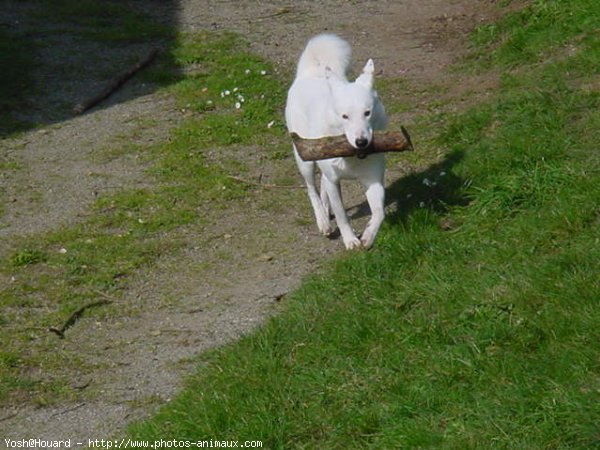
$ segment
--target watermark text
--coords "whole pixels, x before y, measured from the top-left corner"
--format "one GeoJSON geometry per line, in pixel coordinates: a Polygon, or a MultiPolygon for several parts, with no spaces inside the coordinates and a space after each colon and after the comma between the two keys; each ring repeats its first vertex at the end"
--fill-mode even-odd
{"type": "Polygon", "coordinates": [[[163,449],[179,449],[192,448],[209,449],[250,448],[259,449],[263,448],[263,442],[258,440],[248,440],[244,441],[211,439],[203,440],[175,439],[161,439],[152,441],[146,440],[124,439],[88,439],[83,441],[70,439],[58,440],[35,438],[28,439],[4,439],[5,446],[9,449],[72,449],[87,448],[110,449],[127,449],[140,448],[163,449]]]}

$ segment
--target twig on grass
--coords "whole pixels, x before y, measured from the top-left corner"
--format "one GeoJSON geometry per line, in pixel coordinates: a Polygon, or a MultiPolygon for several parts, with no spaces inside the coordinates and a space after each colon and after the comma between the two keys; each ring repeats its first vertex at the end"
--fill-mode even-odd
{"type": "Polygon", "coordinates": [[[49,327],[48,331],[52,332],[58,335],[61,339],[65,339],[65,331],[69,328],[75,324],[75,323],[82,315],[87,309],[99,306],[113,303],[112,300],[104,299],[102,300],[94,301],[84,305],[73,312],[67,319],[61,327],[49,327]]]}
{"type": "Polygon", "coordinates": [[[295,189],[301,189],[306,186],[300,185],[281,185],[265,183],[261,183],[260,181],[254,181],[243,178],[238,176],[228,175],[229,178],[236,181],[249,185],[258,187],[267,188],[295,189]]]}
{"type": "Polygon", "coordinates": [[[258,17],[257,20],[262,20],[276,17],[284,15],[292,12],[292,8],[288,7],[279,8],[276,12],[258,17]]]}
{"type": "Polygon", "coordinates": [[[52,415],[52,417],[56,417],[62,415],[76,410],[86,405],[85,401],[74,406],[67,408],[64,410],[56,413],[52,415]]]}
{"type": "Polygon", "coordinates": [[[0,418],[0,422],[5,421],[17,416],[19,414],[20,410],[18,409],[15,411],[10,413],[5,416],[0,418]]]}

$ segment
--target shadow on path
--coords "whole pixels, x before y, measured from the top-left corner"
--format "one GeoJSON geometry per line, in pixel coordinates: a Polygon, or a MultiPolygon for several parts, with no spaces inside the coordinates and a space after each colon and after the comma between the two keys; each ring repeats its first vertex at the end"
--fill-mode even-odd
{"type": "Polygon", "coordinates": [[[159,50],[158,60],[161,66],[170,68],[169,75],[141,71],[96,107],[103,108],[151,93],[159,86],[177,79],[178,69],[171,57],[169,49],[173,46],[178,25],[176,16],[178,1],[144,0],[126,2],[85,0],[6,0],[0,9],[0,117],[0,138],[12,133],[59,122],[72,118],[74,106],[95,96],[154,50],[159,50]]]}

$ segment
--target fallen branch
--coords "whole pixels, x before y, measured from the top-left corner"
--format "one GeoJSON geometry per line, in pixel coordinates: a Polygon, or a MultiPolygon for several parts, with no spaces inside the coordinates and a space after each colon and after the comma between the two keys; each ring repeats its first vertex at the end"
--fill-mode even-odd
{"type": "Polygon", "coordinates": [[[84,305],[72,313],[61,327],[49,327],[48,331],[52,332],[58,335],[61,339],[65,339],[65,331],[69,328],[75,324],[75,323],[82,315],[87,309],[95,307],[112,303],[111,300],[104,299],[102,300],[95,301],[84,305]]]}
{"type": "Polygon", "coordinates": [[[103,90],[93,97],[83,102],[76,105],[73,109],[73,114],[81,114],[99,103],[108,97],[123,85],[128,80],[139,71],[151,63],[158,53],[158,49],[153,49],[153,50],[129,69],[112,80],[103,90]]]}
{"type": "Polygon", "coordinates": [[[55,417],[74,411],[86,405],[86,403],[84,402],[68,408],[67,408],[64,410],[56,413],[51,416],[51,417],[55,417]]]}
{"type": "Polygon", "coordinates": [[[306,161],[312,161],[340,157],[355,157],[363,158],[374,153],[412,151],[413,147],[410,136],[405,128],[401,126],[401,131],[393,131],[379,132],[374,135],[371,145],[368,148],[359,150],[350,145],[345,136],[339,136],[327,137],[316,139],[307,139],[301,138],[297,133],[291,133],[292,139],[301,158],[306,161]]]}
{"type": "Polygon", "coordinates": [[[0,417],[0,422],[5,421],[17,416],[18,415],[20,410],[18,408],[16,411],[12,412],[1,418],[0,417]]]}
{"type": "Polygon", "coordinates": [[[277,17],[292,12],[292,9],[289,7],[285,7],[281,8],[275,12],[267,15],[262,16],[257,18],[257,20],[262,20],[277,17]]]}
{"type": "Polygon", "coordinates": [[[302,185],[281,185],[266,183],[261,183],[259,179],[259,181],[254,181],[244,178],[232,175],[227,176],[233,180],[252,186],[264,188],[270,188],[277,189],[275,188],[288,189],[302,189],[306,187],[302,185]]]}

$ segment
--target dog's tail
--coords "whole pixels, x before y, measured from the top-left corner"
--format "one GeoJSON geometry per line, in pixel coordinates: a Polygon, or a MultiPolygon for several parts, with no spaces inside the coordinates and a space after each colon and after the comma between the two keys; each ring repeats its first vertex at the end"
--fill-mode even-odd
{"type": "Polygon", "coordinates": [[[299,60],[297,71],[297,76],[312,76],[325,77],[325,68],[330,68],[332,72],[341,77],[345,78],[347,70],[350,64],[351,56],[351,47],[346,41],[333,34],[321,34],[310,39],[299,60]]]}

